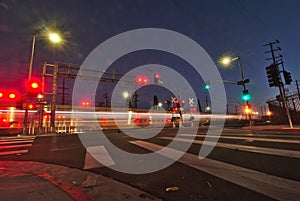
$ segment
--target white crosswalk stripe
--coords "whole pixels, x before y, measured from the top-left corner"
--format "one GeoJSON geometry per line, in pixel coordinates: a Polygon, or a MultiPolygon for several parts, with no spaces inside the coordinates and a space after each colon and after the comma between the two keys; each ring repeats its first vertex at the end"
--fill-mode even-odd
{"type": "MultiPolygon", "coordinates": [[[[300,182],[267,173],[254,170],[250,168],[239,166],[239,163],[234,165],[226,162],[222,162],[217,159],[212,159],[206,158],[200,160],[198,155],[189,153],[185,153],[175,148],[168,148],[161,145],[146,141],[140,140],[132,140],[130,143],[153,152],[159,153],[165,157],[172,159],[178,154],[183,156],[176,162],[178,162],[222,179],[267,196],[279,200],[298,200],[300,197],[300,182]],[[164,148],[166,152],[156,152],[164,148]]],[[[267,156],[276,156],[300,159],[300,150],[279,149],[275,146],[282,143],[289,148],[289,145],[293,144],[295,146],[300,143],[300,135],[286,135],[282,136],[274,135],[252,135],[251,133],[237,134],[223,134],[220,137],[219,141],[216,145],[216,148],[220,148],[232,150],[242,150],[245,154],[249,153],[264,154],[267,156]],[[270,147],[256,146],[252,145],[251,142],[266,142],[270,147]],[[241,143],[241,140],[250,143],[250,145],[241,143]],[[221,141],[225,139],[225,143],[221,141]]],[[[207,136],[203,134],[198,134],[195,140],[193,135],[185,134],[178,134],[176,141],[179,143],[187,143],[200,146],[204,144],[209,146],[215,144],[210,141],[219,136],[207,136]],[[204,139],[205,137],[208,137],[205,142],[204,139]]],[[[174,140],[174,137],[160,137],[158,138],[167,142],[174,140]]]]}
{"type": "Polygon", "coordinates": [[[34,141],[35,137],[30,137],[24,136],[26,137],[1,137],[0,140],[0,156],[9,155],[15,155],[24,154],[28,152],[28,150],[32,145],[34,141]]]}
{"type": "MultiPolygon", "coordinates": [[[[173,159],[173,155],[178,153],[184,155],[177,161],[179,162],[199,170],[241,186],[254,191],[279,200],[297,200],[300,196],[300,182],[295,181],[276,176],[271,175],[257,171],[226,163],[206,158],[201,160],[197,157],[199,156],[188,153],[180,153],[181,151],[170,148],[167,148],[165,152],[159,152],[164,154],[164,156],[173,159]]],[[[148,142],[139,140],[131,141],[131,143],[154,152],[161,150],[163,146],[148,142]]]]}
{"type": "MultiPolygon", "coordinates": [[[[242,151],[246,151],[250,152],[267,154],[272,155],[282,156],[287,157],[299,158],[300,160],[300,151],[287,150],[281,149],[268,148],[252,146],[244,145],[233,144],[227,143],[223,143],[219,142],[214,146],[219,147],[231,149],[237,149],[242,151]]],[[[175,139],[178,141],[190,143],[198,144],[202,145],[204,142],[205,141],[200,140],[196,140],[181,138],[177,138],[179,139],[175,139]]],[[[174,138],[166,137],[160,137],[160,139],[172,140],[174,138]]],[[[209,142],[205,142],[205,146],[206,145],[214,145],[214,143],[212,143],[208,141],[209,142]]]]}

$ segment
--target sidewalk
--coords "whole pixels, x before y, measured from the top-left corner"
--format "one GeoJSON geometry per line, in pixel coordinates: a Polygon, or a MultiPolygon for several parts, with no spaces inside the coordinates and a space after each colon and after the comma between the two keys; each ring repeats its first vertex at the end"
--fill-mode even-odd
{"type": "Polygon", "coordinates": [[[88,201],[92,201],[103,200],[107,201],[111,200],[116,201],[136,201],[161,200],[140,190],[106,177],[82,170],[55,165],[36,162],[4,161],[0,161],[0,198],[4,201],[33,201],[37,200],[50,201],[54,200],[67,201],[71,200],[88,201]]]}

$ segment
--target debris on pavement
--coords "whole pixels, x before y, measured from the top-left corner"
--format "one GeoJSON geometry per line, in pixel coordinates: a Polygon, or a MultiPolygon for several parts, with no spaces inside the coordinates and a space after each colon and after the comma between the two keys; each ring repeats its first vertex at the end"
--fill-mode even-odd
{"type": "Polygon", "coordinates": [[[179,191],[179,187],[175,186],[170,186],[172,187],[168,187],[164,190],[167,192],[170,192],[179,191]]]}
{"type": "Polygon", "coordinates": [[[81,185],[83,188],[87,188],[96,186],[98,178],[97,176],[93,175],[94,176],[88,175],[85,181],[84,182],[83,181],[81,185]]]}
{"type": "Polygon", "coordinates": [[[212,186],[209,181],[206,182],[211,189],[212,187],[212,186]]]}

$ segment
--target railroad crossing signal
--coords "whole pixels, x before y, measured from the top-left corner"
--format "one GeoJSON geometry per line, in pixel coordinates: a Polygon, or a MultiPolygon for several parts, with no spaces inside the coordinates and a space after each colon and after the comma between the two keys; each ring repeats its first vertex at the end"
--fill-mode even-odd
{"type": "Polygon", "coordinates": [[[34,81],[33,81],[29,83],[29,87],[28,92],[29,95],[35,97],[39,94],[40,90],[40,86],[38,82],[34,81]]]}

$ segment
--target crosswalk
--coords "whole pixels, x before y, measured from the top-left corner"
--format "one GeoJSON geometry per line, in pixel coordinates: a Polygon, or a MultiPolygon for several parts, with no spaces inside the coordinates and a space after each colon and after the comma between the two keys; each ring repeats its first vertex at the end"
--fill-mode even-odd
{"type": "Polygon", "coordinates": [[[27,153],[29,148],[31,147],[34,141],[35,137],[33,136],[25,136],[23,137],[0,137],[0,156],[11,155],[19,155],[27,153]]]}
{"type": "MultiPolygon", "coordinates": [[[[292,171],[297,172],[300,167],[300,152],[300,133],[257,132],[225,129],[221,136],[207,135],[204,133],[198,133],[194,139],[194,135],[186,134],[182,133],[175,136],[170,134],[159,136],[154,140],[144,140],[138,139],[129,141],[133,146],[142,148],[152,152],[158,153],[165,157],[173,160],[184,165],[209,174],[220,179],[227,181],[247,189],[264,195],[277,200],[299,200],[300,196],[300,183],[298,173],[294,177],[289,174],[284,174],[284,171],[275,174],[267,169],[271,167],[260,167],[256,168],[250,163],[255,163],[256,158],[251,161],[246,160],[250,158],[256,157],[262,160],[266,159],[272,163],[284,161],[289,161],[294,164],[288,164],[291,169],[286,168],[286,171],[292,171]],[[209,156],[200,160],[197,152],[183,152],[175,147],[165,147],[174,140],[178,143],[187,143],[199,148],[205,144],[205,146],[214,146],[217,151],[220,158],[210,158],[209,156]],[[231,153],[237,154],[239,159],[233,163],[221,157],[232,158],[231,153]],[[183,155],[180,159],[176,161],[176,155],[183,155]],[[245,157],[244,162],[239,160],[245,157]],[[215,145],[216,137],[218,142],[215,145]],[[165,152],[160,152],[163,148],[165,152]]],[[[97,147],[93,147],[93,151],[98,153],[100,160],[96,160],[87,153],[85,169],[105,166],[98,161],[108,161],[112,164],[118,163],[115,158],[111,158],[104,146],[97,147]]]]}
{"type": "MultiPolygon", "coordinates": [[[[267,196],[279,200],[298,200],[300,197],[300,182],[290,179],[255,170],[252,169],[216,159],[205,158],[200,160],[198,155],[190,153],[182,153],[182,157],[177,162],[196,169],[222,179],[267,196]]],[[[300,143],[300,134],[296,135],[282,135],[272,134],[252,135],[251,133],[245,134],[238,134],[226,133],[224,132],[220,137],[219,141],[215,147],[224,149],[241,151],[245,154],[249,153],[262,154],[273,157],[274,156],[284,157],[298,159],[300,160],[300,148],[296,148],[300,143]],[[243,145],[243,142],[247,142],[251,144],[251,142],[267,143],[269,147],[257,146],[243,145]],[[294,150],[276,148],[280,144],[284,144],[286,148],[290,145],[294,145],[294,150]],[[229,139],[231,141],[225,141],[229,139]]],[[[176,142],[188,143],[200,146],[204,144],[210,146],[216,145],[212,143],[209,140],[220,136],[209,136],[204,142],[205,134],[198,134],[195,139],[191,138],[194,135],[184,134],[179,134],[179,138],[177,137],[176,142]]],[[[155,143],[139,140],[135,140],[130,143],[148,150],[152,152],[156,152],[166,147],[155,143]]],[[[173,159],[175,153],[182,152],[179,150],[171,148],[167,148],[165,152],[160,152],[165,157],[173,159]]],[[[172,137],[158,137],[162,140],[164,140],[168,143],[175,139],[172,137]]]]}

